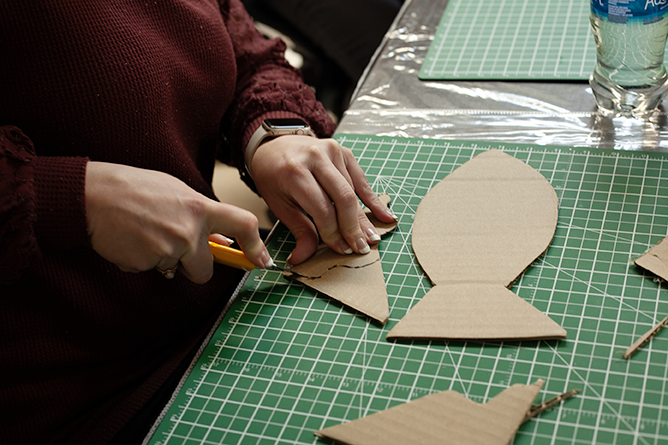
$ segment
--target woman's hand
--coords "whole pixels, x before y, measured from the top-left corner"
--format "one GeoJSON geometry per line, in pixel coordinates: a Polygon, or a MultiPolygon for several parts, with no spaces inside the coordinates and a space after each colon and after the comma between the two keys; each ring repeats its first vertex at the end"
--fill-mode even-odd
{"type": "Polygon", "coordinates": [[[123,271],[139,272],[157,268],[162,270],[171,269],[180,264],[179,271],[192,281],[201,284],[206,282],[213,276],[213,259],[208,243],[210,237],[221,244],[226,242],[218,233],[235,238],[249,259],[260,268],[271,265],[271,259],[259,235],[257,218],[251,213],[233,206],[214,201],[198,193],[176,178],[165,173],[116,164],[89,161],[86,173],[86,201],[88,225],[92,246],[102,257],[115,264],[123,271]]]}
{"type": "Polygon", "coordinates": [[[318,235],[332,249],[342,254],[354,253],[369,253],[369,245],[379,242],[380,238],[359,204],[358,196],[380,221],[391,222],[395,220],[394,216],[380,201],[371,188],[362,170],[349,149],[341,146],[334,139],[317,139],[307,136],[295,136],[288,135],[278,137],[262,144],[256,151],[252,160],[252,175],[258,190],[274,213],[289,229],[296,239],[297,244],[289,259],[291,264],[299,264],[311,256],[315,251],[319,242],[318,235]]]}

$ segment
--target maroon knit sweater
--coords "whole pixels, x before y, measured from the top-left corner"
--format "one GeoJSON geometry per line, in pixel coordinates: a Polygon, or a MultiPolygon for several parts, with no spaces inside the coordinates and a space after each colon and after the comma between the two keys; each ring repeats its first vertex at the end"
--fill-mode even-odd
{"type": "Polygon", "coordinates": [[[0,443],[106,443],[154,394],[185,356],[201,341],[239,281],[240,273],[217,265],[212,280],[199,286],[180,276],[168,281],[153,270],[138,274],[124,273],[92,251],[87,233],[84,181],[87,160],[114,162],[168,172],[208,197],[214,197],[210,184],[216,155],[234,165],[243,166],[243,148],[263,117],[302,117],[322,136],[333,132],[333,125],[297,72],[282,59],[283,43],[265,40],[259,35],[238,0],[169,0],[149,1],[116,0],[0,1],[0,413],[0,443]]]}

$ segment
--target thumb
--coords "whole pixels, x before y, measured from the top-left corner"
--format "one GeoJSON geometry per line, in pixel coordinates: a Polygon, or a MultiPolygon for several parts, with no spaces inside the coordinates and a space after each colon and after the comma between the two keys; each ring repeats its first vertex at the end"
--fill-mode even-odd
{"type": "Polygon", "coordinates": [[[301,263],[311,257],[315,252],[319,244],[319,237],[316,228],[309,218],[301,211],[289,213],[284,219],[277,215],[279,219],[290,231],[296,239],[296,246],[288,260],[288,264],[296,265],[301,263]]]}
{"type": "Polygon", "coordinates": [[[210,216],[209,220],[210,233],[221,233],[231,237],[235,238],[246,256],[252,263],[261,268],[266,268],[271,266],[273,262],[259,234],[259,224],[257,218],[250,212],[228,204],[221,203],[217,203],[215,210],[210,216]]]}

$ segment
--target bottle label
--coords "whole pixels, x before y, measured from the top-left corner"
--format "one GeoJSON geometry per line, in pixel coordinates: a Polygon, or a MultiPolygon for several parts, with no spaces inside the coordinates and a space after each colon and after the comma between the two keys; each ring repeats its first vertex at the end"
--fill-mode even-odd
{"type": "Polygon", "coordinates": [[[668,10],[668,0],[591,0],[591,8],[592,12],[611,23],[641,22],[645,24],[649,24],[657,22],[663,19],[668,10]]]}

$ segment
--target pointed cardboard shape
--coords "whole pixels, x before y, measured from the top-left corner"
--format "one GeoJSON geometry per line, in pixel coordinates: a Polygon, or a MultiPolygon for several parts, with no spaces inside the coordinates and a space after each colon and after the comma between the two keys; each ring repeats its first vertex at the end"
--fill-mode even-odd
{"type": "Polygon", "coordinates": [[[410,313],[389,333],[388,338],[439,338],[516,340],[542,338],[565,338],[567,334],[545,315],[537,311],[528,311],[521,298],[511,293],[507,298],[495,298],[494,312],[488,312],[498,319],[496,324],[480,316],[478,308],[485,305],[484,298],[502,296],[501,290],[489,291],[488,285],[507,287],[539,256],[546,250],[554,236],[558,213],[558,198],[553,188],[543,176],[527,164],[498,150],[490,150],[475,157],[461,166],[430,190],[419,205],[415,218],[412,237],[413,248],[419,263],[435,286],[420,303],[418,312],[433,319],[428,326],[434,326],[458,320],[457,326],[468,326],[465,334],[441,337],[442,329],[431,330],[410,313]],[[446,290],[434,290],[441,286],[463,285],[471,285],[457,288],[458,295],[454,300],[443,301],[446,290]],[[524,317],[530,313],[532,322],[526,323],[524,317]],[[464,304],[467,299],[475,303],[471,305],[464,304]],[[536,320],[542,317],[546,320],[541,323],[536,320]],[[489,329],[495,324],[500,329],[489,329]],[[451,309],[447,303],[456,304],[451,309]]]}
{"type": "Polygon", "coordinates": [[[305,263],[292,267],[288,273],[293,272],[300,274],[291,276],[291,278],[346,305],[363,313],[384,324],[389,319],[389,310],[387,293],[381,264],[377,246],[372,246],[371,252],[365,255],[351,255],[343,256],[335,252],[325,245],[321,245],[315,255],[305,263]]]}
{"type": "Polygon", "coordinates": [[[634,261],[635,264],[651,272],[664,280],[668,280],[668,237],[666,237],[642,256],[634,261]]]}
{"type": "Polygon", "coordinates": [[[517,340],[518,332],[522,332],[522,338],[528,340],[566,338],[566,331],[551,319],[523,299],[518,297],[502,285],[455,284],[434,286],[387,335],[387,339],[410,338],[465,340],[517,340]],[[512,317],[499,315],[512,313],[512,317]]]}
{"type": "Polygon", "coordinates": [[[461,445],[507,445],[523,421],[544,382],[539,380],[531,385],[514,385],[504,391],[485,404],[479,404],[454,391],[447,391],[429,395],[369,416],[321,430],[316,432],[317,436],[332,439],[348,445],[395,445],[412,443],[426,445],[456,444],[461,445]]]}
{"type": "MultiPolygon", "coordinates": [[[[284,274],[290,278],[303,284],[371,317],[383,324],[387,322],[389,315],[388,299],[380,257],[377,246],[371,246],[371,251],[365,255],[352,254],[348,255],[341,255],[335,252],[325,245],[321,244],[314,255],[308,260],[301,264],[292,267],[284,274]]],[[[368,210],[367,215],[376,228],[378,233],[382,236],[395,228],[398,223],[386,224],[375,219],[368,210]]],[[[379,196],[382,202],[387,206],[390,201],[389,195],[384,194],[379,196]]]]}

